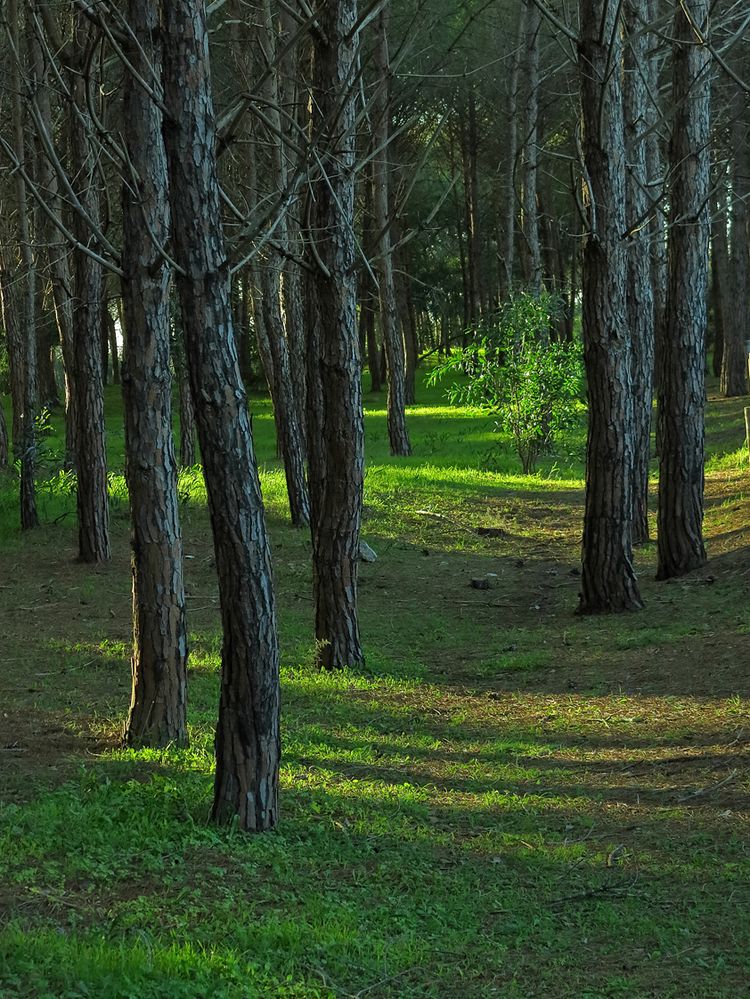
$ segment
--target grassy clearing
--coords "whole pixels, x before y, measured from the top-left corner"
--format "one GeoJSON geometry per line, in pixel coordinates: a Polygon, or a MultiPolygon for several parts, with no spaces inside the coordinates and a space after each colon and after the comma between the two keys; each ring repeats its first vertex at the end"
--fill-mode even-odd
{"type": "MultiPolygon", "coordinates": [[[[274,458],[272,415],[265,400],[252,401],[273,543],[283,646],[283,820],[279,832],[256,839],[208,827],[219,660],[218,611],[203,487],[196,471],[181,477],[191,629],[191,749],[135,753],[117,747],[129,691],[128,523],[117,393],[108,398],[115,559],[96,571],[76,564],[72,483],[54,472],[42,493],[44,528],[24,539],[16,532],[13,482],[0,487],[0,596],[5,640],[0,651],[0,995],[11,997],[410,997],[735,997],[748,994],[750,934],[744,912],[750,902],[750,777],[748,485],[740,402],[711,401],[707,526],[712,564],[678,584],[653,583],[654,546],[638,551],[647,610],[621,619],[574,617],[582,500],[582,432],[568,440],[565,459],[549,459],[540,475],[524,479],[510,450],[489,456],[493,423],[481,414],[446,407],[437,392],[423,390],[410,418],[415,457],[398,463],[388,457],[382,397],[369,397],[365,535],[381,558],[362,572],[362,620],[369,664],[364,672],[327,676],[312,670],[309,542],[285,524],[283,477],[274,458]],[[499,575],[497,590],[472,591],[469,580],[490,571],[499,575]]],[[[52,473],[59,435],[49,441],[52,473]]]]}

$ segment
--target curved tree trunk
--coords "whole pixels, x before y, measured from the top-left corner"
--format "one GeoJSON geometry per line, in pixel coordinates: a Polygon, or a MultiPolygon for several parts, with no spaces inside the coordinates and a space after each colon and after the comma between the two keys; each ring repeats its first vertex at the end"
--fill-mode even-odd
{"type": "Polygon", "coordinates": [[[610,71],[622,60],[621,34],[616,24],[620,6],[613,0],[580,0],[581,39],[579,45],[579,67],[584,128],[584,150],[590,201],[590,230],[583,255],[583,335],[589,395],[586,501],[583,541],[583,564],[580,609],[583,613],[633,610],[642,606],[632,560],[632,468],[634,452],[631,345],[627,327],[626,294],[627,261],[622,236],[625,229],[625,171],[622,86],[619,73],[610,71]]]}
{"type": "MultiPolygon", "coordinates": [[[[130,498],[133,590],[132,697],[123,740],[128,746],[187,745],[186,675],[187,647],[182,541],[177,500],[177,472],[172,431],[170,357],[170,276],[168,266],[154,244],[167,245],[170,229],[166,153],[162,139],[162,111],[130,73],[125,72],[124,129],[132,174],[123,185],[123,308],[125,319],[125,349],[122,382],[125,416],[126,475],[130,498]]],[[[161,53],[158,44],[158,12],[150,0],[128,0],[128,23],[137,41],[129,50],[130,64],[160,92],[161,53]]]]}
{"type": "Polygon", "coordinates": [[[355,268],[354,197],[355,191],[354,166],[356,149],[356,35],[352,32],[357,20],[357,0],[331,0],[319,9],[320,31],[315,34],[312,137],[320,150],[325,176],[317,176],[311,183],[309,219],[317,247],[318,269],[308,274],[308,442],[316,638],[320,665],[329,669],[360,665],[364,659],[360,640],[357,599],[358,562],[364,474],[364,432],[359,341],[356,319],[357,289],[355,268]]]}
{"type": "Polygon", "coordinates": [[[670,150],[671,210],[668,287],[662,373],[659,395],[660,472],[658,530],[658,580],[680,576],[706,563],[702,531],[704,480],[705,343],[709,228],[710,55],[707,46],[696,43],[696,34],[706,38],[709,28],[709,0],[685,0],[676,10],[674,23],[673,86],[674,117],[670,150]]]}
{"type": "Polygon", "coordinates": [[[204,3],[199,0],[165,4],[163,25],[165,102],[170,121],[165,133],[169,167],[174,253],[182,272],[178,276],[186,349],[213,532],[223,628],[221,691],[216,741],[216,774],[212,817],[221,824],[237,820],[241,829],[259,831],[274,827],[278,819],[278,789],[280,750],[279,708],[279,658],[271,561],[246,396],[241,377],[233,328],[230,273],[224,246],[216,156],[216,131],[208,57],[208,36],[204,3]]]}

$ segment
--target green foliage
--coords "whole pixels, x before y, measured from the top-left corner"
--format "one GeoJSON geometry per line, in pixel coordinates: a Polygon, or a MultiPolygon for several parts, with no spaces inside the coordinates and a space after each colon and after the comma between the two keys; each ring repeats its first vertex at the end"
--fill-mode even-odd
{"type": "Polygon", "coordinates": [[[549,331],[560,313],[562,303],[559,298],[545,292],[539,298],[525,292],[515,296],[501,307],[492,324],[476,331],[469,344],[452,353],[434,368],[430,376],[433,383],[447,375],[459,373],[468,377],[453,383],[447,394],[453,403],[472,406],[496,415],[498,430],[511,434],[525,474],[533,473],[541,455],[548,453],[563,433],[574,425],[581,408],[582,361],[579,343],[549,342],[549,331]]]}

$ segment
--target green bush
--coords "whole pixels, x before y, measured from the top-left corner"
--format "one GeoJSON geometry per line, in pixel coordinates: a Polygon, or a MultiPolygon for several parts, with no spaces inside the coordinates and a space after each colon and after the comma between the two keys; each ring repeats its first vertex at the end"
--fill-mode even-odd
{"type": "Polygon", "coordinates": [[[498,430],[511,435],[525,474],[533,473],[540,456],[550,451],[562,433],[574,423],[581,408],[583,373],[582,355],[580,343],[550,341],[550,331],[560,314],[562,303],[558,297],[545,292],[538,297],[525,293],[517,294],[501,308],[492,322],[471,332],[470,342],[464,347],[455,350],[435,367],[430,377],[432,383],[451,375],[461,374],[467,376],[449,386],[448,395],[453,403],[474,406],[496,416],[498,430]]]}

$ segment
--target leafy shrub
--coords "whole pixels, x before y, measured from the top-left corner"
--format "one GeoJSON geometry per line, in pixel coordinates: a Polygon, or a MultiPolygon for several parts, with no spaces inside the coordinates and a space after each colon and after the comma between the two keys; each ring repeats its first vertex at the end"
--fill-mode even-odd
{"type": "Polygon", "coordinates": [[[538,297],[522,292],[506,303],[489,324],[473,331],[468,345],[455,350],[435,367],[429,377],[432,384],[450,375],[462,374],[467,377],[450,385],[448,395],[453,403],[473,406],[496,416],[498,430],[511,434],[525,474],[533,473],[540,455],[549,452],[562,433],[574,424],[581,407],[583,372],[581,346],[575,342],[550,342],[549,333],[563,305],[558,297],[545,292],[538,297]]]}

